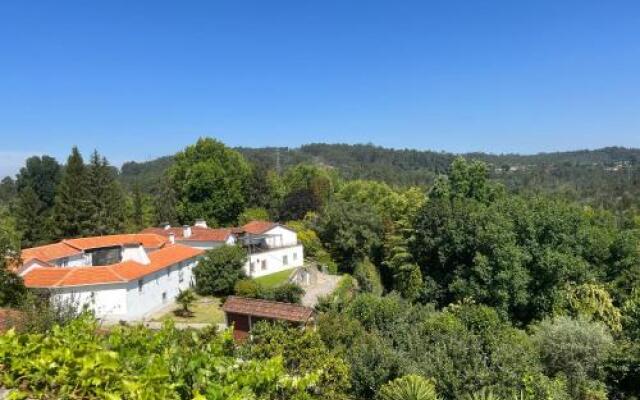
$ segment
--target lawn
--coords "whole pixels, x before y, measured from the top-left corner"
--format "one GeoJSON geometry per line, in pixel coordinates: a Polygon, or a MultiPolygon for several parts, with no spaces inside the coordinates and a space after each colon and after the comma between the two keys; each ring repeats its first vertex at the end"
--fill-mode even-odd
{"type": "Polygon", "coordinates": [[[182,317],[175,315],[173,311],[181,308],[177,304],[174,309],[169,311],[163,315],[159,316],[156,320],[163,321],[170,319],[182,323],[202,323],[217,324],[225,322],[224,313],[221,308],[220,298],[204,296],[205,297],[198,297],[190,309],[194,314],[190,317],[182,317]]]}
{"type": "Polygon", "coordinates": [[[271,274],[256,278],[254,278],[255,281],[267,288],[272,288],[280,285],[286,282],[291,274],[295,268],[290,269],[271,274]]]}

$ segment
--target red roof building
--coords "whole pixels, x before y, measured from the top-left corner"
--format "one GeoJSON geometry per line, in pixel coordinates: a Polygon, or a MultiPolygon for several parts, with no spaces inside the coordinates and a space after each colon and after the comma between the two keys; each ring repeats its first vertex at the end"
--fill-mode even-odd
{"type": "Polygon", "coordinates": [[[302,326],[307,326],[314,323],[314,317],[315,313],[313,309],[299,305],[258,299],[230,296],[225,302],[223,307],[228,325],[234,328],[234,338],[239,341],[245,340],[250,334],[250,330],[255,323],[266,320],[271,321],[283,321],[302,326]]]}

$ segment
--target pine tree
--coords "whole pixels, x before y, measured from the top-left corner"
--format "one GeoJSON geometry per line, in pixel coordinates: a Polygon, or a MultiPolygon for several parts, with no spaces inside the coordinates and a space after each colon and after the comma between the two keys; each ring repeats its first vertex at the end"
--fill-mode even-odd
{"type": "Polygon", "coordinates": [[[82,157],[77,147],[73,147],[71,154],[68,159],[59,185],[56,192],[53,216],[54,227],[58,238],[68,238],[81,236],[89,233],[89,220],[91,205],[91,191],[87,181],[87,170],[82,157]]]}
{"type": "Polygon", "coordinates": [[[135,230],[138,231],[144,228],[144,214],[142,193],[141,193],[139,184],[136,182],[133,186],[132,191],[133,209],[132,220],[135,230]]]}
{"type": "Polygon", "coordinates": [[[22,240],[21,244],[23,248],[32,247],[42,244],[47,241],[49,234],[43,217],[44,205],[33,188],[31,186],[27,186],[20,191],[18,196],[14,212],[16,221],[22,240]]]}
{"type": "Polygon", "coordinates": [[[124,193],[119,183],[117,182],[114,170],[110,167],[106,158],[100,156],[97,150],[93,152],[88,169],[87,180],[90,193],[89,233],[93,235],[102,235],[118,233],[123,231],[125,226],[125,213],[126,207],[124,193]]]}
{"type": "Polygon", "coordinates": [[[155,203],[156,221],[158,224],[167,222],[171,224],[176,224],[178,220],[176,208],[176,194],[170,182],[170,180],[166,175],[161,181],[159,185],[159,192],[155,198],[155,203]]]}

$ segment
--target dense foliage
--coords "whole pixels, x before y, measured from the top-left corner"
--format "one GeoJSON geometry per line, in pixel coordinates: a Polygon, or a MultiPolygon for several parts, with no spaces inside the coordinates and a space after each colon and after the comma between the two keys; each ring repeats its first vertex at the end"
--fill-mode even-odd
{"type": "Polygon", "coordinates": [[[177,154],[169,171],[170,180],[172,187],[175,191],[177,200],[176,207],[178,217],[182,223],[190,223],[199,218],[204,218],[211,224],[233,224],[246,205],[247,187],[250,174],[250,167],[240,154],[228,148],[216,140],[202,138],[194,145],[177,154]]]}
{"type": "MultiPolygon", "coordinates": [[[[77,316],[38,302],[9,274],[3,275],[0,298],[29,297],[24,310],[44,317],[26,331],[49,333],[1,337],[13,346],[0,371],[7,386],[21,386],[33,394],[96,397],[106,386],[124,398],[195,398],[354,399],[471,399],[570,400],[631,399],[640,398],[640,158],[637,151],[620,148],[529,156],[472,154],[460,157],[442,153],[384,149],[368,145],[311,145],[296,149],[230,149],[213,139],[202,139],[176,156],[145,164],[126,164],[120,176],[96,153],[87,166],[76,149],[63,167],[47,156],[30,159],[17,178],[0,182],[0,225],[4,230],[4,264],[17,254],[20,245],[40,244],[63,236],[133,230],[159,222],[187,223],[204,216],[211,226],[241,224],[255,218],[286,221],[304,245],[306,263],[334,273],[345,273],[336,290],[318,303],[317,332],[278,325],[256,324],[249,342],[239,346],[210,333],[182,334],[167,328],[156,335],[140,328],[119,328],[108,334],[93,336],[89,321],[68,323],[77,316]],[[74,372],[27,360],[27,353],[76,367],[74,372]],[[87,187],[95,185],[104,198],[99,203],[87,187]],[[131,192],[123,195],[115,178],[120,179],[131,192]],[[100,380],[81,366],[87,364],[100,373],[100,380]],[[59,350],[64,346],[80,349],[77,353],[59,350]],[[37,340],[52,348],[35,347],[37,340]]],[[[231,294],[299,303],[303,290],[292,284],[268,289],[244,277],[245,252],[234,245],[207,252],[195,270],[196,289],[200,294],[227,295],[231,294]]],[[[186,310],[191,296],[181,299],[186,310]]]]}
{"type": "Polygon", "coordinates": [[[313,393],[320,371],[311,369],[303,373],[289,373],[281,356],[253,358],[240,356],[235,349],[229,332],[218,334],[207,332],[179,331],[167,324],[157,333],[142,327],[115,327],[107,333],[100,331],[96,323],[88,317],[82,317],[63,327],[57,327],[47,334],[17,334],[13,332],[0,336],[0,381],[3,386],[17,389],[12,398],[22,398],[20,394],[42,398],[91,399],[186,399],[235,400],[256,399],[321,399],[313,393]]]}
{"type": "Polygon", "coordinates": [[[196,291],[202,295],[228,295],[233,293],[236,282],[245,277],[244,267],[247,257],[246,250],[239,246],[223,246],[209,250],[199,259],[198,264],[193,271],[196,282],[196,291]]]}

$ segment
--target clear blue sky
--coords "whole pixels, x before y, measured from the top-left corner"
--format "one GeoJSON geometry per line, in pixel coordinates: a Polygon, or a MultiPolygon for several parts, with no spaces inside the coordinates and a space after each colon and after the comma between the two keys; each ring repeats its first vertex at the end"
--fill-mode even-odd
{"type": "Polygon", "coordinates": [[[640,147],[640,2],[635,1],[348,1],[80,1],[12,1],[0,2],[0,172],[12,171],[26,154],[47,153],[63,159],[75,143],[86,154],[96,147],[115,164],[128,160],[142,160],[173,153],[203,135],[214,136],[232,146],[295,146],[311,142],[370,142],[385,146],[455,151],[535,152],[619,145],[640,147]]]}

